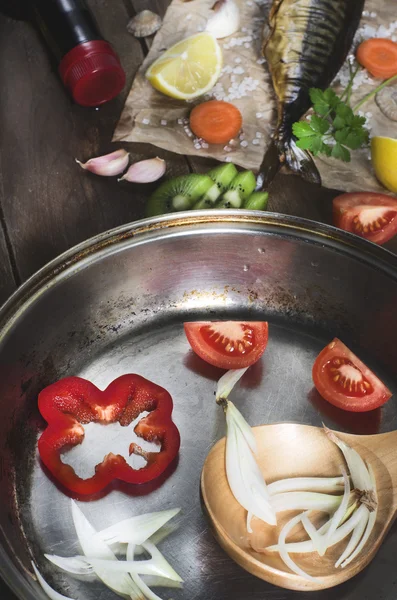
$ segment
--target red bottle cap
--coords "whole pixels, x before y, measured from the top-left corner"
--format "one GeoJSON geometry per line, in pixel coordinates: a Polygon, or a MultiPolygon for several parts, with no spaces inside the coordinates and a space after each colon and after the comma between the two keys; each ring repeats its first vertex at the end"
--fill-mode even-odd
{"type": "Polygon", "coordinates": [[[79,44],[66,54],[60,62],[59,71],[62,81],[71,94],[76,103],[83,106],[98,106],[112,99],[120,93],[125,84],[126,77],[118,56],[108,42],[101,40],[95,40],[79,44]]]}

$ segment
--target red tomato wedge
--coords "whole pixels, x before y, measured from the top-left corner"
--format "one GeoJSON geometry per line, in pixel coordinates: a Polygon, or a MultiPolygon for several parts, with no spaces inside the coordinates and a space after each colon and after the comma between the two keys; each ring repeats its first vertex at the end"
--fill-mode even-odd
{"type": "Polygon", "coordinates": [[[372,410],[382,405],[390,399],[392,393],[369,368],[338,339],[336,338],[323,349],[317,358],[313,366],[313,380],[316,388],[323,398],[338,408],[353,412],[364,412],[372,410]]]}
{"type": "Polygon", "coordinates": [[[333,200],[333,218],[335,226],[349,232],[353,233],[377,244],[381,245],[389,240],[397,234],[397,200],[385,194],[368,192],[358,192],[356,193],[349,193],[340,195],[333,200]]]}
{"type": "Polygon", "coordinates": [[[262,355],[267,345],[268,339],[268,322],[247,322],[221,321],[219,322],[193,322],[185,323],[184,327],[187,338],[194,352],[201,358],[211,365],[224,369],[236,369],[248,367],[255,363],[262,355]]]}

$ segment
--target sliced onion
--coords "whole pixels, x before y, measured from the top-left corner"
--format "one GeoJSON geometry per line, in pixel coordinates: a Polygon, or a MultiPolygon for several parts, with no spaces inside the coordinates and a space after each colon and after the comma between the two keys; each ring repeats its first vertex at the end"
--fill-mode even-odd
{"type": "MultiPolygon", "coordinates": [[[[153,592],[147,582],[146,582],[138,575],[134,573],[131,573],[131,577],[142,592],[147,600],[162,600],[162,598],[153,592]]],[[[129,562],[134,560],[135,546],[132,544],[128,544],[126,558],[129,562]]]]}
{"type": "Polygon", "coordinates": [[[343,487],[343,477],[333,477],[328,478],[324,477],[298,477],[294,478],[289,478],[276,481],[267,485],[267,489],[270,495],[294,491],[303,491],[312,492],[319,491],[340,492],[343,487]]]}
{"type": "MultiPolygon", "coordinates": [[[[330,547],[340,542],[352,532],[361,519],[363,514],[368,509],[362,504],[352,515],[351,517],[338,528],[332,536],[331,541],[328,547],[330,547]]],[[[287,543],[286,548],[287,552],[292,553],[309,553],[315,551],[315,548],[312,540],[305,540],[307,541],[287,543]]],[[[278,544],[266,547],[263,551],[268,552],[279,552],[278,544]]],[[[323,527],[317,531],[323,535],[326,531],[326,526],[329,526],[329,520],[323,527]]]]}
{"type": "Polygon", "coordinates": [[[90,557],[86,557],[86,561],[91,565],[96,572],[98,569],[105,568],[112,573],[132,573],[162,576],[171,579],[175,581],[182,582],[180,577],[153,544],[148,542],[142,545],[146,549],[152,554],[152,558],[148,560],[128,561],[113,561],[109,563],[104,559],[97,559],[90,557]]]}
{"type": "Polygon", "coordinates": [[[177,582],[169,579],[158,576],[142,576],[141,578],[148,587],[160,587],[178,589],[182,589],[184,585],[180,582],[177,582]]]}
{"type": "Polygon", "coordinates": [[[364,491],[372,489],[371,479],[367,468],[364,461],[355,449],[353,449],[337,437],[333,431],[324,426],[325,432],[328,438],[338,446],[342,452],[344,456],[349,469],[353,484],[356,489],[364,491]]]}
{"type": "Polygon", "coordinates": [[[96,531],[84,515],[81,510],[75,502],[71,499],[72,515],[78,539],[85,556],[90,556],[94,558],[101,559],[103,563],[101,567],[94,568],[95,573],[104,584],[115,592],[121,594],[128,596],[133,600],[141,600],[141,594],[139,590],[127,573],[121,574],[110,571],[108,567],[112,564],[118,563],[117,558],[106,543],[96,537],[96,531]]]}
{"type": "Polygon", "coordinates": [[[43,590],[48,596],[52,600],[74,600],[71,598],[61,594],[53,589],[44,579],[33,562],[32,560],[32,566],[35,574],[39,583],[43,590]]]}
{"type": "Polygon", "coordinates": [[[322,553],[318,553],[322,556],[324,555],[332,538],[332,536],[341,523],[348,507],[349,502],[350,490],[350,483],[349,478],[345,470],[343,468],[343,475],[345,488],[341,503],[335,512],[331,520],[329,528],[325,536],[324,541],[322,553]]]}
{"type": "Polygon", "coordinates": [[[85,576],[90,574],[93,570],[85,556],[64,557],[56,555],[44,554],[45,558],[59,568],[67,572],[72,574],[85,576]]]}
{"type": "Polygon", "coordinates": [[[231,490],[234,496],[241,506],[258,518],[271,525],[277,524],[274,512],[270,506],[263,477],[244,436],[227,409],[226,414],[227,427],[226,450],[226,470],[228,482],[231,490]]]}
{"type": "Polygon", "coordinates": [[[123,543],[140,545],[166,524],[166,523],[180,512],[179,508],[175,509],[135,516],[124,520],[98,532],[95,536],[108,544],[123,543]]]}
{"type": "Polygon", "coordinates": [[[370,465],[368,465],[368,470],[370,481],[371,488],[374,493],[375,497],[376,505],[375,509],[371,513],[366,506],[365,508],[369,514],[364,534],[359,544],[355,549],[353,553],[341,564],[342,568],[346,566],[359,554],[365,545],[369,538],[375,525],[378,511],[378,503],[376,491],[376,482],[375,475],[370,465]]]}
{"type": "Polygon", "coordinates": [[[342,568],[346,567],[361,551],[365,545],[369,538],[371,534],[375,524],[377,515],[377,509],[369,513],[368,508],[364,507],[369,514],[364,534],[360,542],[353,552],[341,565],[342,568]]]}
{"type": "Polygon", "coordinates": [[[280,533],[278,541],[278,545],[280,557],[289,569],[296,574],[312,582],[320,583],[320,580],[311,576],[302,569],[293,561],[289,555],[287,550],[286,537],[290,532],[301,520],[301,515],[297,515],[285,524],[280,533]]]}
{"type": "Polygon", "coordinates": [[[360,521],[356,526],[353,531],[352,535],[347,546],[342,554],[335,564],[335,568],[338,568],[353,552],[356,548],[362,537],[368,521],[369,511],[367,510],[360,521]]]}
{"type": "Polygon", "coordinates": [[[233,403],[229,400],[227,407],[227,411],[230,411],[229,415],[230,414],[243,435],[252,452],[256,455],[258,451],[257,447],[257,443],[252,429],[243,416],[233,403]]]}
{"type": "Polygon", "coordinates": [[[222,399],[227,400],[230,394],[234,387],[244,374],[249,367],[244,368],[232,370],[227,371],[219,380],[217,384],[216,393],[216,400],[217,402],[222,399]]]}
{"type": "Polygon", "coordinates": [[[324,542],[324,538],[315,527],[310,520],[306,511],[301,516],[302,523],[309,537],[312,541],[315,549],[320,556],[323,550],[324,542]]]}
{"type": "Polygon", "coordinates": [[[270,497],[270,501],[276,513],[289,510],[314,510],[330,512],[334,512],[339,506],[342,500],[342,495],[337,496],[313,492],[304,492],[299,491],[295,492],[292,492],[276,494],[270,497]]]}

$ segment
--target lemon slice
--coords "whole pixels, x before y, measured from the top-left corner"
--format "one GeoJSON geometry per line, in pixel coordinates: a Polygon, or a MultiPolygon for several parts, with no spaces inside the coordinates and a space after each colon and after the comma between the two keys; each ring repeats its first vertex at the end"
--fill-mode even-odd
{"type": "Polygon", "coordinates": [[[222,66],[222,50],[213,35],[207,32],[203,32],[190,37],[176,44],[161,55],[151,66],[146,73],[146,77],[155,88],[164,94],[173,98],[187,100],[203,95],[213,87],[219,77],[222,66]]]}
{"type": "Polygon", "coordinates": [[[389,190],[393,192],[397,192],[397,139],[386,137],[374,136],[371,141],[371,157],[376,176],[381,183],[389,190]]]}

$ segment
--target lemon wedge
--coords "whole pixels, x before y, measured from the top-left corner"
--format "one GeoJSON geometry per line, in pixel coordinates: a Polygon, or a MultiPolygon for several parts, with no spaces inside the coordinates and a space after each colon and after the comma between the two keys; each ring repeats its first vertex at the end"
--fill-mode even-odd
{"type": "Polygon", "coordinates": [[[187,100],[200,96],[209,91],[215,84],[219,77],[222,66],[222,51],[214,36],[206,31],[190,37],[178,43],[163,53],[151,66],[146,73],[146,77],[155,88],[164,94],[173,98],[187,100]]]}
{"type": "Polygon", "coordinates": [[[383,186],[393,192],[397,192],[397,139],[386,137],[376,136],[371,139],[371,157],[376,176],[383,186]]]}

